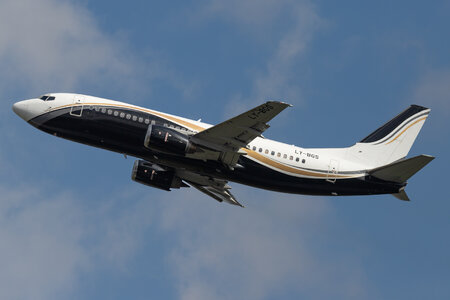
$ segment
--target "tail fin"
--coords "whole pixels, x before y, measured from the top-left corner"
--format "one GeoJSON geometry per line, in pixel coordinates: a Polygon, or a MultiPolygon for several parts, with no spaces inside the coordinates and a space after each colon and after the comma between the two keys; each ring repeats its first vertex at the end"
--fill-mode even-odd
{"type": "Polygon", "coordinates": [[[395,197],[400,200],[406,201],[410,201],[409,197],[408,196],[404,190],[404,187],[400,189],[399,193],[391,194],[395,197]]]}
{"type": "Polygon", "coordinates": [[[423,125],[431,109],[416,105],[411,105],[410,107],[379,128],[355,145],[349,148],[349,154],[364,164],[374,167],[382,166],[396,161],[405,157],[408,153],[423,125]]]}

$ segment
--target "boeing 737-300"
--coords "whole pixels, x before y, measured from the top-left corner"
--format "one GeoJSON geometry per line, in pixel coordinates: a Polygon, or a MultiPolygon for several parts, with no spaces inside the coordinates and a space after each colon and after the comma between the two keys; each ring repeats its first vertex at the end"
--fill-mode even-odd
{"type": "Polygon", "coordinates": [[[193,187],[219,201],[242,206],[230,191],[229,181],[274,191],[298,194],[335,196],[358,195],[391,194],[402,200],[410,200],[404,190],[409,178],[431,161],[435,157],[423,155],[406,158],[431,109],[414,104],[354,145],[346,148],[325,148],[321,149],[303,148],[265,138],[262,134],[269,127],[268,122],[290,105],[282,102],[269,101],[235,117],[213,126],[205,123],[121,102],[84,95],[63,93],[52,93],[36,98],[18,102],[13,105],[14,112],[31,125],[49,134],[88,145],[136,157],[132,172],[132,179],[137,182],[167,191],[185,187],[193,187]]]}

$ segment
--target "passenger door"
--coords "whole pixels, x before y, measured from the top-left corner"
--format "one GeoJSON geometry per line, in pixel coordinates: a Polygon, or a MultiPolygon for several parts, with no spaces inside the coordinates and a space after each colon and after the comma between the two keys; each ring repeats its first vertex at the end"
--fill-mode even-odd
{"type": "Polygon", "coordinates": [[[82,116],[83,108],[84,96],[80,95],[74,95],[73,102],[70,111],[70,115],[77,117],[81,117],[82,116]]]}

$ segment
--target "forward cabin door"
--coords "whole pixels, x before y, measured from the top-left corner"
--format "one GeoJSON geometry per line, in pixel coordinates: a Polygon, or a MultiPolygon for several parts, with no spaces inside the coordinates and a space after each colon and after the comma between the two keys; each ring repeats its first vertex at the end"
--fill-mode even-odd
{"type": "Polygon", "coordinates": [[[83,108],[84,96],[80,95],[74,95],[73,102],[70,111],[70,115],[78,117],[81,117],[83,112],[83,108]]]}
{"type": "Polygon", "coordinates": [[[330,183],[335,183],[337,176],[337,175],[339,168],[339,161],[334,159],[331,159],[328,166],[327,181],[332,182],[330,183]]]}

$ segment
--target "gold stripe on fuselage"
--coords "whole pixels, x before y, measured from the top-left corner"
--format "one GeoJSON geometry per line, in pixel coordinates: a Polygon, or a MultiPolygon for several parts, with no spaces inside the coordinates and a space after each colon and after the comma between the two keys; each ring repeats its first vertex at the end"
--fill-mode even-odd
{"type": "Polygon", "coordinates": [[[322,173],[307,171],[291,167],[278,162],[273,160],[254,151],[248,149],[242,148],[249,156],[267,165],[269,165],[280,170],[291,173],[301,175],[312,177],[316,177],[325,178],[329,177],[334,178],[350,178],[359,177],[363,175],[361,174],[353,176],[343,175],[338,175],[336,174],[331,176],[327,173],[322,173]]]}
{"type": "MultiPolygon", "coordinates": [[[[327,178],[329,177],[334,178],[342,178],[340,179],[349,178],[360,177],[364,174],[359,174],[354,176],[342,175],[336,175],[331,176],[327,173],[323,173],[307,171],[291,167],[278,162],[273,160],[254,151],[245,148],[241,148],[241,150],[245,151],[249,156],[258,161],[275,168],[289,173],[312,177],[327,178]]],[[[54,108],[50,111],[60,110],[59,109],[75,106],[98,106],[119,107],[131,109],[140,111],[159,116],[178,123],[183,125],[189,128],[199,131],[199,132],[205,130],[206,128],[193,124],[190,122],[181,119],[148,109],[143,108],[129,105],[106,103],[85,103],[75,104],[71,104],[65,105],[54,108]]]]}
{"type": "Polygon", "coordinates": [[[140,111],[156,115],[181,124],[195,130],[199,131],[203,131],[205,128],[199,126],[172,116],[166,115],[166,114],[147,109],[139,107],[127,105],[120,104],[96,103],[79,103],[73,104],[74,103],[66,105],[65,105],[57,107],[51,110],[52,111],[68,107],[75,106],[82,106],[86,105],[87,107],[88,105],[95,106],[93,105],[100,106],[106,106],[119,107],[137,110],[140,111]]]}

